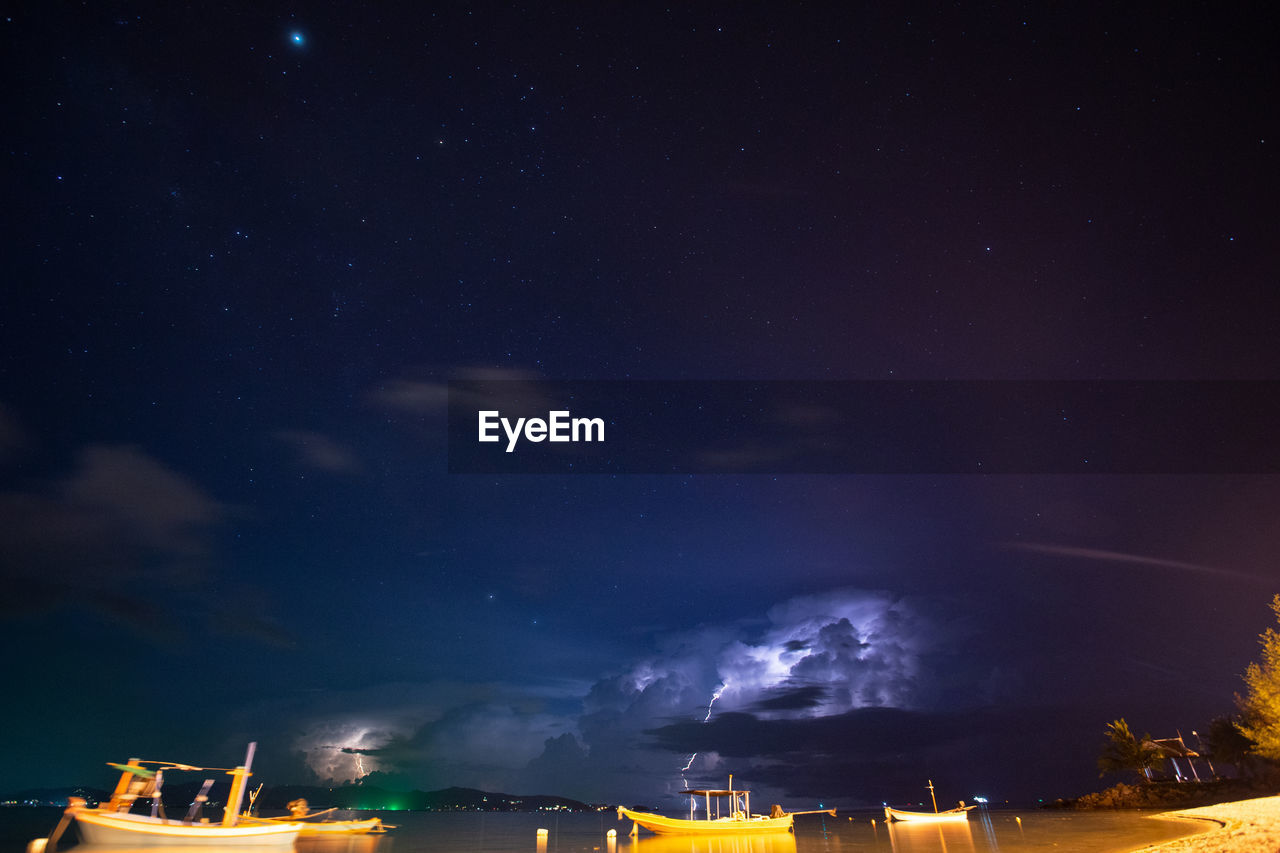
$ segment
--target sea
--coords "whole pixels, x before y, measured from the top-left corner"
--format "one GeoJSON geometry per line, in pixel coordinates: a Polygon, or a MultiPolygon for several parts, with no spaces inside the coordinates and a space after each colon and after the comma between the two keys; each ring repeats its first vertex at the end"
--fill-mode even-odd
{"type": "MultiPolygon", "coordinates": [[[[813,853],[1028,853],[1032,851],[1057,851],[1061,853],[1119,853],[1188,835],[1198,829],[1191,822],[1156,818],[1153,812],[1131,811],[1108,812],[984,809],[975,811],[966,824],[942,825],[885,824],[882,813],[868,811],[796,817],[794,834],[753,837],[736,836],[704,837],[653,836],[642,829],[638,838],[629,836],[631,821],[618,819],[614,811],[582,813],[558,812],[520,813],[446,812],[338,812],[335,819],[377,816],[394,829],[382,835],[327,839],[298,839],[295,853],[571,853],[813,853]]],[[[31,839],[47,837],[61,818],[60,808],[4,808],[0,810],[0,853],[22,853],[31,839]]],[[[128,853],[132,847],[92,847],[78,843],[73,828],[62,838],[58,851],[128,853]]],[[[200,853],[205,848],[183,847],[184,853],[200,853]]],[[[139,848],[139,853],[157,853],[157,848],[139,848]]],[[[225,853],[226,848],[212,848],[205,853],[225,853]]],[[[235,848],[242,853],[254,848],[235,848]]]]}

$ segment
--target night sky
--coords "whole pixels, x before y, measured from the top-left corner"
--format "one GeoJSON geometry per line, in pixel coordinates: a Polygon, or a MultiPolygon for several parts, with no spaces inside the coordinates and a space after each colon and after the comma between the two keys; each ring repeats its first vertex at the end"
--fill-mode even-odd
{"type": "Polygon", "coordinates": [[[1158,737],[1186,735],[1229,712],[1280,583],[1277,475],[637,474],[450,474],[444,400],[449,380],[1138,380],[1280,379],[1276,304],[1280,182],[1273,29],[1261,6],[1090,4],[894,4],[626,4],[121,4],[19,3],[4,16],[4,278],[0,298],[0,630],[5,688],[0,789],[111,782],[105,762],[137,757],[229,766],[256,740],[258,782],[360,781],[405,790],[459,786],[668,806],[685,785],[736,783],[793,808],[915,799],[931,777],[943,798],[1076,796],[1100,785],[1094,765],[1107,723],[1119,716],[1158,737]]]}

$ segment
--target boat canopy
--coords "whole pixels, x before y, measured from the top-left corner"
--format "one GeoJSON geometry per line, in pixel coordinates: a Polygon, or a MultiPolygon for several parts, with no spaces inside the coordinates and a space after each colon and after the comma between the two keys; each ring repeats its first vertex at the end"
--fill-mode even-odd
{"type": "Polygon", "coordinates": [[[721,797],[746,794],[750,791],[741,789],[729,790],[705,789],[690,789],[681,791],[678,793],[701,796],[710,796],[721,797]]]}
{"type": "Polygon", "coordinates": [[[141,778],[148,779],[154,778],[157,774],[157,770],[152,770],[142,767],[137,764],[108,763],[109,766],[119,771],[132,774],[141,778]]]}

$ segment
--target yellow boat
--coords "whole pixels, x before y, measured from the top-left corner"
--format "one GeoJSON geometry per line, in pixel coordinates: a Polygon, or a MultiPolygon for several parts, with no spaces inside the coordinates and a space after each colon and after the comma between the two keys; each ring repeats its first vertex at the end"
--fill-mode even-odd
{"type": "Polygon", "coordinates": [[[657,834],[664,835],[749,835],[791,832],[796,814],[824,813],[835,815],[835,809],[800,812],[784,812],[780,806],[773,806],[770,815],[754,815],[750,813],[749,791],[733,789],[730,775],[730,788],[726,790],[708,789],[688,789],[679,793],[705,798],[706,818],[692,818],[694,803],[691,799],[691,816],[687,819],[669,817],[653,813],[633,810],[621,806],[617,807],[618,819],[629,818],[633,821],[632,835],[636,835],[638,826],[657,834]],[[728,797],[729,803],[728,813],[720,817],[720,800],[728,797]],[[713,816],[712,798],[716,798],[716,816],[713,816]]]}
{"type": "MultiPolygon", "coordinates": [[[[619,819],[630,818],[636,824],[656,834],[709,835],[746,834],[788,832],[793,829],[793,815],[789,814],[776,818],[761,816],[750,816],[726,817],[711,819],[686,819],[672,818],[652,813],[636,811],[618,806],[619,819]]],[[[690,791],[689,793],[709,793],[715,797],[716,792],[690,791]]]]}

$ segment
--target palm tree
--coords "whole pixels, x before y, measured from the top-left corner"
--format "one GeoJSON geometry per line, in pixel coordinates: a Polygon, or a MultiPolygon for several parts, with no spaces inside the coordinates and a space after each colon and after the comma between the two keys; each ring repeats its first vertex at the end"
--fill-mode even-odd
{"type": "Polygon", "coordinates": [[[1150,735],[1144,735],[1142,739],[1135,738],[1124,718],[1120,718],[1108,724],[1106,733],[1108,740],[1097,762],[1101,776],[1111,773],[1137,772],[1140,782],[1150,781],[1152,769],[1157,768],[1163,759],[1161,751],[1151,740],[1150,735]]]}

